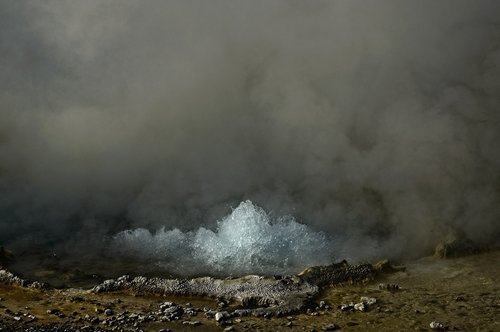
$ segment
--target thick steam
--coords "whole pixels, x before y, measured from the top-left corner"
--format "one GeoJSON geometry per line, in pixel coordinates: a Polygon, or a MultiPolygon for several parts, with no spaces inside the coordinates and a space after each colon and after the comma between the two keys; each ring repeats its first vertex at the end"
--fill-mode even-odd
{"type": "Polygon", "coordinates": [[[124,231],[114,237],[113,247],[119,254],[132,255],[142,260],[149,259],[155,262],[168,271],[183,274],[201,274],[206,273],[242,275],[253,273],[275,274],[297,272],[310,264],[317,265],[332,263],[334,250],[333,244],[322,232],[314,232],[305,225],[296,222],[293,217],[287,216],[274,219],[261,208],[254,205],[249,201],[244,201],[219,223],[215,232],[202,227],[196,231],[184,233],[177,229],[170,230],[160,229],[153,234],[144,228],[124,231]]]}
{"type": "Polygon", "coordinates": [[[406,257],[425,254],[451,233],[461,233],[483,245],[497,243],[500,229],[500,1],[477,0],[409,1],[166,1],[89,0],[83,1],[0,1],[0,244],[19,252],[40,247],[75,255],[85,253],[99,257],[107,238],[127,229],[166,230],[152,234],[139,230],[119,236],[123,241],[135,236],[146,241],[129,241],[132,248],[165,257],[164,245],[177,254],[167,256],[174,261],[183,257],[207,261],[216,270],[230,266],[225,260],[268,266],[267,255],[284,270],[302,258],[306,266],[330,256],[363,260],[377,256],[406,257]],[[307,227],[289,221],[259,222],[259,208],[251,219],[239,218],[216,225],[238,203],[247,199],[277,215],[292,215],[307,227]],[[318,251],[334,238],[339,250],[319,255],[307,244],[322,230],[327,238],[318,242],[318,251]],[[239,251],[235,249],[242,231],[255,237],[239,251]],[[291,239],[289,257],[279,248],[273,255],[271,245],[287,245],[285,239],[291,239]],[[303,254],[293,251],[303,244],[303,254]],[[229,235],[226,226],[237,234],[229,235]]]}

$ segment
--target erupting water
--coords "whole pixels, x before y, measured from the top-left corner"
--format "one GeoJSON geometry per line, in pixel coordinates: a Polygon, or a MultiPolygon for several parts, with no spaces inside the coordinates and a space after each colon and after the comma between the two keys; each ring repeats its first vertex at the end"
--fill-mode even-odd
{"type": "Polygon", "coordinates": [[[219,223],[215,231],[201,227],[196,231],[184,233],[177,229],[170,230],[160,229],[154,234],[144,228],[122,231],[114,237],[113,246],[121,254],[153,259],[162,267],[179,274],[192,274],[201,273],[235,275],[254,273],[270,274],[295,272],[307,266],[330,263],[333,259],[333,245],[322,232],[316,232],[304,225],[297,222],[290,216],[273,218],[261,208],[248,201],[244,201],[219,223]]]}

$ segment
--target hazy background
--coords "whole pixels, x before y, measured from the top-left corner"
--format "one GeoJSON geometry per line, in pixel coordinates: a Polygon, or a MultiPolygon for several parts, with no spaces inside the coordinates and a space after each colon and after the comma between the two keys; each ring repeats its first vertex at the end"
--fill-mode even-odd
{"type": "Polygon", "coordinates": [[[500,1],[80,1],[0,1],[0,243],[19,250],[39,245],[91,250],[105,237],[130,228],[178,228],[184,231],[204,227],[211,228],[243,200],[249,199],[275,216],[290,214],[312,228],[343,239],[343,248],[362,260],[372,255],[417,255],[428,252],[437,242],[457,231],[486,245],[495,242],[500,234],[500,1]]]}

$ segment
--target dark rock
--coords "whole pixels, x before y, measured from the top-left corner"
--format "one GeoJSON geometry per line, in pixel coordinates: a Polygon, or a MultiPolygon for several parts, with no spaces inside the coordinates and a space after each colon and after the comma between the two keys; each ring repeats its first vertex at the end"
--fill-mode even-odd
{"type": "Polygon", "coordinates": [[[340,328],[338,325],[334,324],[327,324],[323,326],[320,328],[324,331],[332,331],[336,330],[340,328]]]}
{"type": "Polygon", "coordinates": [[[476,243],[462,235],[457,235],[452,239],[438,245],[435,250],[435,256],[443,259],[459,257],[476,254],[481,252],[484,248],[479,247],[476,243]]]}
{"type": "Polygon", "coordinates": [[[392,292],[400,290],[399,285],[395,284],[386,284],[382,283],[378,285],[378,288],[381,290],[386,290],[392,292]]]}
{"type": "Polygon", "coordinates": [[[2,246],[0,246],[0,266],[6,267],[11,264],[14,260],[15,257],[14,256],[12,252],[6,249],[2,246]]]}
{"type": "Polygon", "coordinates": [[[380,261],[373,265],[374,270],[378,272],[379,273],[392,273],[396,272],[405,271],[407,267],[402,266],[394,265],[387,259],[380,261]]]}
{"type": "Polygon", "coordinates": [[[351,303],[347,304],[341,304],[339,307],[340,310],[343,311],[353,311],[354,309],[354,303],[351,303]]]}

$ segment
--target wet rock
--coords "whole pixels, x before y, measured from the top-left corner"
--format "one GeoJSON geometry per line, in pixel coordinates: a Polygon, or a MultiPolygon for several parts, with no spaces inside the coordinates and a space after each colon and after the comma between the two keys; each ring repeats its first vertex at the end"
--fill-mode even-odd
{"type": "MultiPolygon", "coordinates": [[[[257,317],[282,316],[304,310],[309,304],[312,298],[317,295],[320,285],[366,280],[373,277],[373,268],[370,264],[358,265],[350,265],[344,261],[338,264],[310,268],[305,270],[299,276],[282,276],[271,278],[259,276],[248,276],[239,278],[217,279],[206,277],[191,279],[169,279],[138,277],[132,278],[127,275],[114,279],[107,280],[91,289],[94,293],[128,290],[144,294],[158,294],[165,295],[217,297],[220,307],[225,307],[230,300],[240,300],[243,307],[251,308],[235,310],[235,315],[240,316],[252,315],[257,317]]],[[[160,306],[161,311],[174,305],[165,303],[160,306]]],[[[188,315],[195,314],[196,310],[189,310],[188,315]]],[[[327,309],[325,304],[321,309],[327,309]]],[[[168,318],[168,314],[161,317],[168,318]]]]}
{"type": "Polygon", "coordinates": [[[374,275],[374,270],[371,264],[350,265],[345,260],[339,263],[326,266],[321,266],[311,267],[306,269],[297,275],[302,279],[312,284],[320,286],[333,283],[337,283],[361,281],[368,279],[372,279],[374,275]]]}

